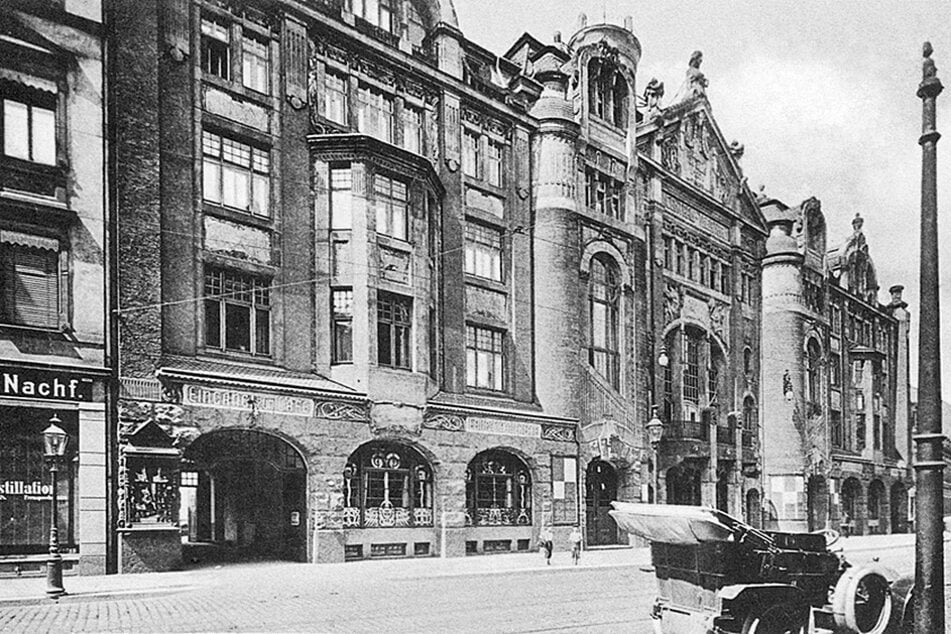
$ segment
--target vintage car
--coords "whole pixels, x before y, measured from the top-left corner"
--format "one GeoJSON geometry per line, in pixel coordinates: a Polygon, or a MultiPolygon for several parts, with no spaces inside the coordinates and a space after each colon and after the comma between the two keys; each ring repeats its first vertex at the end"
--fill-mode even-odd
{"type": "Polygon", "coordinates": [[[876,563],[855,568],[830,547],[838,537],[832,530],[822,533],[783,533],[756,529],[718,510],[702,507],[613,502],[611,512],[621,529],[650,541],[658,591],[651,613],[656,634],[799,634],[824,632],[870,634],[910,633],[911,581],[876,563]]]}

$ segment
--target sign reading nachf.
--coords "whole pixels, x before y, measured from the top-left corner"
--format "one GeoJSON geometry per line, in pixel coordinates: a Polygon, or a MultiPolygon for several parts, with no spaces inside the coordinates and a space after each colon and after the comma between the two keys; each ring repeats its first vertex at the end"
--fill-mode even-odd
{"type": "Polygon", "coordinates": [[[93,389],[94,379],[66,372],[59,372],[42,370],[0,367],[0,396],[36,398],[69,401],[91,401],[93,397],[93,389]]]}

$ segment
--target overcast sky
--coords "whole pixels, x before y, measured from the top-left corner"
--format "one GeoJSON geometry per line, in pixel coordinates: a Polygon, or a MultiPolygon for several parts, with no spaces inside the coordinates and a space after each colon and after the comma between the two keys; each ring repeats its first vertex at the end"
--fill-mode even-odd
{"type": "Polygon", "coordinates": [[[917,382],[921,150],[917,142],[921,127],[921,102],[915,94],[921,78],[921,47],[924,40],[932,41],[938,74],[947,89],[938,99],[938,128],[946,137],[938,143],[941,274],[943,394],[951,402],[951,267],[951,3],[946,0],[818,0],[741,2],[734,0],[639,0],[626,2],[551,0],[454,0],[460,26],[468,38],[501,55],[524,30],[548,43],[559,30],[566,42],[577,29],[579,13],[587,13],[590,24],[604,22],[623,24],[624,15],[631,15],[644,54],[637,72],[638,94],[652,76],[664,81],[668,98],[680,87],[691,51],[704,51],[702,70],[709,80],[708,97],[726,140],[738,139],[747,149],[741,163],[755,193],[764,184],[768,194],[793,206],[812,195],[820,199],[827,220],[830,246],[843,241],[851,232],[851,219],[860,211],[881,288],[880,301],[888,303],[888,287],[902,283],[912,316],[912,384],[917,382]]]}

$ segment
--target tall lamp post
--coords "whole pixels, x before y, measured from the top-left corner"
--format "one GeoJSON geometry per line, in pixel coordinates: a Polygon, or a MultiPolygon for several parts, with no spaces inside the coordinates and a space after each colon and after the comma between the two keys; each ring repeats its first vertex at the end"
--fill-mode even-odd
{"type": "Polygon", "coordinates": [[[656,411],[658,406],[652,406],[652,417],[646,425],[649,440],[652,449],[654,489],[654,493],[653,500],[655,504],[659,502],[659,458],[658,454],[659,444],[663,436],[665,424],[658,418],[656,411]]]}
{"type": "Polygon", "coordinates": [[[63,584],[63,563],[59,548],[57,517],[58,504],[57,495],[58,466],[65,454],[68,441],[68,434],[58,425],[63,422],[54,414],[50,421],[49,427],[43,431],[44,447],[44,455],[49,465],[51,478],[52,500],[52,506],[49,545],[49,556],[47,562],[47,596],[53,599],[57,599],[66,593],[63,584]]]}
{"type": "Polygon", "coordinates": [[[941,414],[940,329],[937,205],[936,170],[936,145],[940,135],[936,128],[936,99],[943,89],[931,57],[933,47],[927,41],[923,47],[923,71],[917,94],[923,100],[922,133],[918,141],[922,147],[919,360],[918,428],[914,439],[918,450],[915,463],[917,496],[916,521],[915,634],[935,632],[944,621],[943,484],[943,441],[941,414]]]}

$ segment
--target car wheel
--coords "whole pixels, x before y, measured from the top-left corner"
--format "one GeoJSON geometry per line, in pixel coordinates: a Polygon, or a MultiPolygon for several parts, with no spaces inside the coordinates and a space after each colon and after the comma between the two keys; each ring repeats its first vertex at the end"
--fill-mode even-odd
{"type": "Polygon", "coordinates": [[[742,634],[806,634],[809,618],[808,609],[793,605],[774,605],[754,610],[744,620],[742,634]]]}

